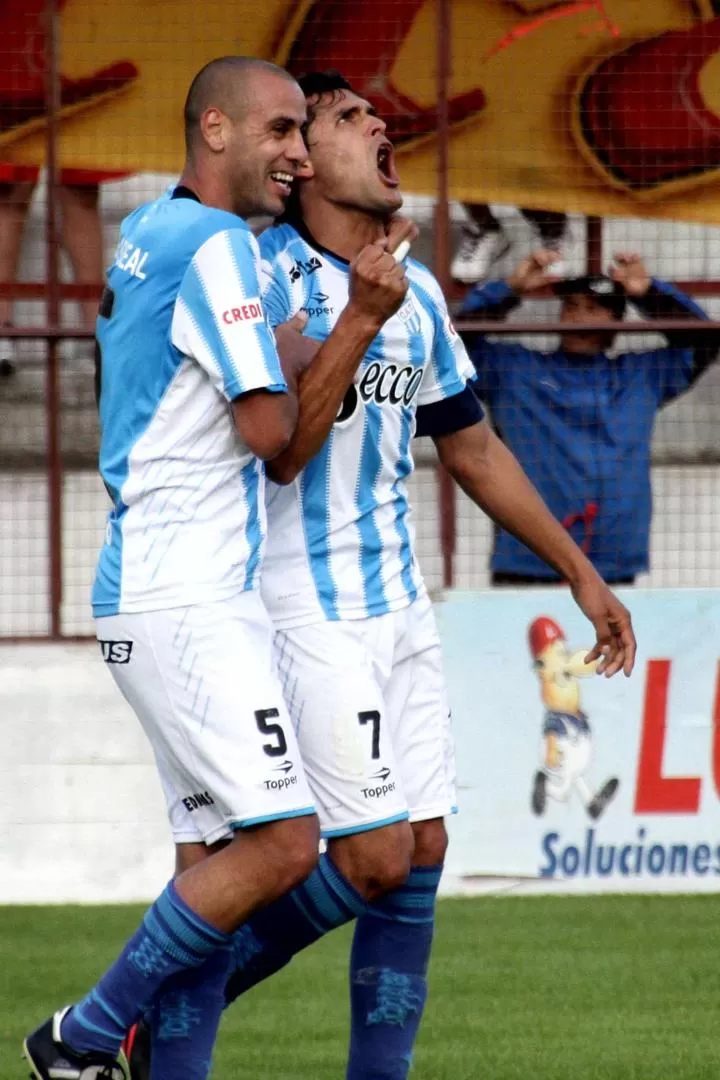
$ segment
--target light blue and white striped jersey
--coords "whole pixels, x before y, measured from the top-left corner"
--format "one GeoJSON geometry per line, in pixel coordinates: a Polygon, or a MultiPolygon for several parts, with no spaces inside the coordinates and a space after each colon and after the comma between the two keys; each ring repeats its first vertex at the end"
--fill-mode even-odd
{"type": "MultiPolygon", "coordinates": [[[[442,291],[431,273],[417,261],[406,261],[410,290],[399,312],[387,322],[366,353],[327,442],[292,484],[283,487],[267,483],[268,541],[261,585],[264,601],[276,625],[285,628],[325,620],[347,620],[379,615],[409,605],[424,587],[414,555],[414,535],[405,480],[414,467],[411,451],[416,409],[460,393],[474,373],[463,344],[451,324],[442,291]]],[[[308,314],[307,336],[325,340],[349,299],[349,264],[304,238],[290,224],[267,228],[259,240],[263,264],[263,300],[271,326],[279,325],[302,309],[308,314]]]]}
{"type": "Polygon", "coordinates": [[[244,221],[232,214],[203,206],[194,199],[167,194],[125,218],[96,329],[101,355],[100,421],[101,425],[100,471],[113,501],[91,599],[95,615],[154,610],[221,599],[257,586],[266,530],[264,467],[238,437],[229,402],[252,389],[287,391],[271,331],[265,320],[260,296],[258,245],[244,221]]]}

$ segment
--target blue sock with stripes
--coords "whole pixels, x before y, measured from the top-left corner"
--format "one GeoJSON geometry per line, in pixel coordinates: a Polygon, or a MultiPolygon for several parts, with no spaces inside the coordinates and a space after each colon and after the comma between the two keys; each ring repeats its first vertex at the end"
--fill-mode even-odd
{"type": "Polygon", "coordinates": [[[148,1018],[151,1034],[151,1078],[166,1080],[170,1077],[181,1077],[185,1080],[206,1080],[210,1073],[213,1049],[219,1023],[225,1004],[225,986],[232,964],[232,951],[229,945],[212,953],[200,967],[181,971],[170,977],[153,1000],[148,1018]]]}
{"type": "Polygon", "coordinates": [[[171,882],[145,915],[143,923],[126,945],[120,956],[86,997],[71,1009],[62,1023],[61,1038],[76,1053],[99,1052],[115,1055],[127,1031],[146,1009],[161,986],[174,973],[185,969],[198,967],[213,953],[230,942],[231,936],[219,931],[191,909],[181,898],[171,882]]]}
{"type": "Polygon", "coordinates": [[[405,884],[369,907],[356,924],[350,964],[351,1032],[347,1080],[405,1080],[411,1066],[413,1050],[427,995],[427,973],[434,927],[435,901],[443,866],[413,867],[405,884]]]}
{"type": "Polygon", "coordinates": [[[320,857],[317,867],[303,883],[277,901],[258,912],[236,931],[233,938],[234,968],[226,987],[226,1000],[228,1004],[252,987],[285,966],[294,955],[333,929],[353,920],[368,908],[365,900],[344,877],[326,853],[320,857]]]}

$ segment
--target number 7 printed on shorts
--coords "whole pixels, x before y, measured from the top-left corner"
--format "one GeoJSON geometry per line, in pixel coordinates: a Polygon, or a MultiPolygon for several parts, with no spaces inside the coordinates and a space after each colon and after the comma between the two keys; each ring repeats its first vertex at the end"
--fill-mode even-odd
{"type": "Polygon", "coordinates": [[[380,758],[380,724],[381,716],[379,710],[367,710],[358,713],[359,724],[364,726],[372,722],[372,734],[371,757],[374,761],[380,758]]]}

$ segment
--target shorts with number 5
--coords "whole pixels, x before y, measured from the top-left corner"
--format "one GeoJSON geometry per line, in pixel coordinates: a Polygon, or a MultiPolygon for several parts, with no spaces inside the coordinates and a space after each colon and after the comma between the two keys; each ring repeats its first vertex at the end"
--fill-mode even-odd
{"type": "Polygon", "coordinates": [[[325,838],[365,831],[408,818],[413,821],[443,817],[455,811],[455,763],[439,638],[430,601],[424,595],[404,609],[368,619],[321,623],[278,631],[275,636],[277,667],[325,838]]]}
{"type": "Polygon", "coordinates": [[[273,661],[271,624],[257,592],[245,592],[229,600],[153,612],[115,615],[96,619],[96,630],[102,654],[115,681],[139,719],[152,745],[166,796],[175,842],[212,842],[231,835],[235,829],[315,812],[273,661]]]}

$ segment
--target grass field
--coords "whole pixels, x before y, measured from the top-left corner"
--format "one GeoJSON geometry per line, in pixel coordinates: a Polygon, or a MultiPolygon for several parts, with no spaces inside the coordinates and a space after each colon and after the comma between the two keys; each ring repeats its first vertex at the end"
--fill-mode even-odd
{"type": "MultiPolygon", "coordinates": [[[[720,895],[699,897],[492,898],[441,901],[429,1001],[412,1080],[716,1080],[720,1075],[720,895]]],[[[338,932],[295,960],[285,971],[248,995],[225,1014],[215,1057],[214,1080],[343,1080],[347,1032],[346,969],[350,932],[338,932]]],[[[114,956],[138,921],[141,909],[135,907],[5,908],[0,916],[0,1080],[28,1075],[18,1053],[23,1034],[58,1006],[82,994],[114,956]]]]}

